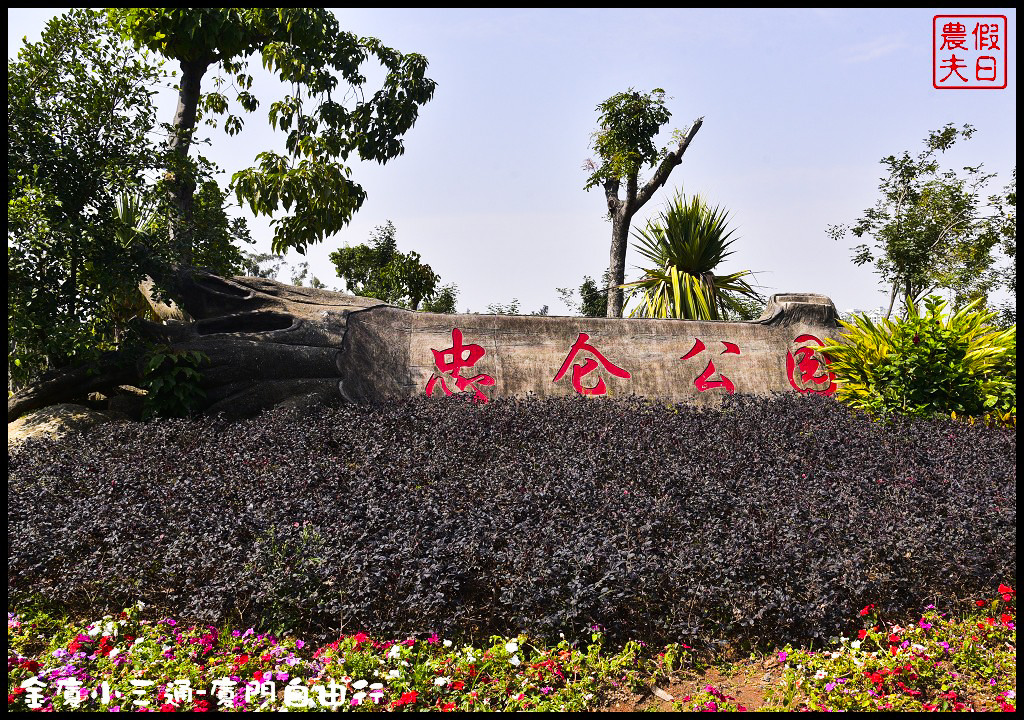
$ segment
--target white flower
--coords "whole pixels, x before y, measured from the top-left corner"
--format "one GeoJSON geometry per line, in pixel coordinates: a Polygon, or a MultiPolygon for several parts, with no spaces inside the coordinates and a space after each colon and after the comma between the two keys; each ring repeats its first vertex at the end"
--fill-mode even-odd
{"type": "Polygon", "coordinates": [[[505,646],[506,651],[509,653],[515,653],[518,649],[518,645],[516,641],[509,641],[505,646]]]}
{"type": "Polygon", "coordinates": [[[859,640],[850,643],[850,647],[854,649],[859,649],[861,646],[862,642],[859,640]]]}
{"type": "Polygon", "coordinates": [[[137,645],[143,642],[144,642],[145,638],[143,637],[139,637],[137,638],[136,638],[133,644],[133,645],[137,645]]]}
{"type": "Polygon", "coordinates": [[[825,678],[826,677],[826,673],[822,670],[818,670],[815,674],[815,679],[820,680],[825,678]]]}
{"type": "Polygon", "coordinates": [[[100,630],[99,626],[93,626],[88,630],[86,634],[90,637],[94,637],[98,634],[100,630]]]}
{"type": "Polygon", "coordinates": [[[400,646],[396,644],[391,647],[388,653],[388,657],[392,659],[397,659],[399,656],[400,658],[401,650],[400,646]]]}
{"type": "Polygon", "coordinates": [[[444,677],[438,677],[434,679],[434,684],[438,686],[443,686],[449,683],[449,679],[444,677]]]}
{"type": "Polygon", "coordinates": [[[352,688],[356,690],[361,690],[367,686],[368,682],[364,678],[356,681],[352,684],[352,688]]]}
{"type": "Polygon", "coordinates": [[[466,658],[467,662],[471,663],[475,662],[475,658],[472,653],[471,651],[467,650],[466,653],[466,658]]]}
{"type": "Polygon", "coordinates": [[[402,660],[400,664],[405,667],[408,667],[409,665],[408,661],[402,660]]]}
{"type": "Polygon", "coordinates": [[[118,654],[120,654],[121,650],[119,647],[115,647],[110,652],[108,656],[112,661],[118,654]]]}
{"type": "Polygon", "coordinates": [[[396,679],[401,677],[401,671],[397,669],[392,669],[388,674],[390,678],[396,679]]]}
{"type": "Polygon", "coordinates": [[[384,686],[383,685],[382,683],[374,683],[369,686],[371,691],[378,691],[382,690],[384,686]]]}
{"type": "Polygon", "coordinates": [[[517,655],[513,655],[509,660],[509,663],[514,666],[518,666],[521,662],[517,655]]]}
{"type": "Polygon", "coordinates": [[[145,607],[145,603],[141,601],[137,601],[137,607],[140,611],[144,609],[145,607]]]}
{"type": "Polygon", "coordinates": [[[447,639],[442,642],[444,647],[449,648],[453,645],[452,641],[447,639]]]}

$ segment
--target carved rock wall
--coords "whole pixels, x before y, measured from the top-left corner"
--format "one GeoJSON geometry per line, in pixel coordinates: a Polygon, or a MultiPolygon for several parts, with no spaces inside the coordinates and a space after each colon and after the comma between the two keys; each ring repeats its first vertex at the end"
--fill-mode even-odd
{"type": "Polygon", "coordinates": [[[483,315],[444,315],[411,312],[382,305],[350,313],[337,362],[340,396],[351,402],[378,402],[407,397],[470,392],[478,398],[550,396],[573,394],[619,396],[631,394],[677,401],[715,403],[730,392],[764,394],[776,391],[827,392],[835,390],[823,357],[810,349],[838,331],[835,308],[827,296],[805,295],[776,295],[758,321],[729,323],[669,320],[483,315]]]}
{"type": "MultiPolygon", "coordinates": [[[[418,313],[387,305],[376,300],[330,291],[296,287],[258,278],[226,278],[190,271],[179,276],[175,292],[193,322],[143,323],[152,336],[179,349],[203,351],[210,360],[202,369],[208,412],[241,417],[281,404],[298,407],[335,399],[364,403],[466,392],[480,399],[559,395],[620,396],[632,394],[675,401],[716,403],[729,393],[834,392],[824,356],[810,349],[839,330],[832,301],[820,294],[775,294],[761,319],[735,323],[668,320],[418,313]]],[[[138,380],[138,371],[115,363],[98,374],[88,367],[64,372],[8,399],[8,422],[31,410],[138,380]]]]}

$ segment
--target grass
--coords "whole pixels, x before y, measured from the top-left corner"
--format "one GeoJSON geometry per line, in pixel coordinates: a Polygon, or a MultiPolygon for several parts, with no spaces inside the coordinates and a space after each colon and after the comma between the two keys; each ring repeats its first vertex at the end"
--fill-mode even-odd
{"type": "Polygon", "coordinates": [[[465,644],[433,635],[383,641],[358,633],[316,648],[295,637],[280,637],[229,627],[189,626],[138,607],[96,620],[69,617],[40,601],[9,611],[8,710],[136,710],[143,701],[154,711],[236,710],[323,709],[332,704],[347,710],[530,710],[579,711],[609,709],[734,711],[739,710],[1015,710],[1015,591],[1003,585],[996,596],[975,601],[966,612],[945,613],[929,605],[914,622],[896,625],[876,615],[871,605],[856,616],[864,627],[851,637],[835,637],[827,648],[782,648],[741,658],[699,656],[681,643],[657,649],[634,641],[617,648],[606,647],[601,632],[594,630],[587,644],[543,644],[526,637],[493,637],[465,644]]]}

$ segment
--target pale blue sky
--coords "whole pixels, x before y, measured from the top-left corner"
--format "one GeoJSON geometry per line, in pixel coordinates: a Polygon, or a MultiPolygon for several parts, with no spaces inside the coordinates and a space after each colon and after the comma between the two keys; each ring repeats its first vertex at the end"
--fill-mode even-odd
{"type": "MultiPolygon", "coordinates": [[[[882,156],[918,150],[927,133],[949,122],[976,126],[975,138],[946,155],[947,166],[982,163],[1000,176],[989,186],[993,193],[1006,183],[1016,162],[1016,10],[514,10],[334,10],[343,29],[380,38],[388,47],[425,55],[438,90],[406,137],[406,154],[384,165],[356,165],[353,175],[369,196],[349,227],[306,253],[313,272],[332,287],[342,285],[326,256],[339,245],[364,243],[375,226],[394,221],[400,250],[417,250],[445,282],[459,285],[459,310],[485,311],[488,304],[519,299],[523,313],[549,304],[554,315],[566,312],[554,288],[579,285],[585,273],[597,279],[607,264],[611,231],[600,190],[584,191],[590,135],[597,127],[596,105],[620,90],[664,88],[673,117],[661,140],[703,115],[704,124],[663,190],[634,219],[634,228],[661,210],[669,193],[680,186],[728,209],[739,238],[721,271],[755,270],[765,292],[819,292],[831,296],[840,310],[878,308],[888,295],[871,270],[850,261],[853,238],[837,243],[826,236],[826,225],[852,221],[877,200],[882,156]],[[960,12],[1008,16],[1008,88],[1003,90],[937,90],[932,87],[932,16],[960,12]]],[[[215,130],[209,155],[229,174],[251,164],[257,152],[283,146],[258,109],[235,139],[215,130]]],[[[9,10],[9,57],[15,56],[24,36],[34,41],[56,9],[9,10]]],[[[266,220],[249,220],[260,249],[269,250],[270,231],[266,220]]],[[[265,107],[273,97],[275,81],[268,78],[254,86],[265,107]]],[[[633,251],[627,256],[627,278],[637,276],[633,251]]],[[[171,121],[172,95],[162,105],[162,120],[171,121]]]]}

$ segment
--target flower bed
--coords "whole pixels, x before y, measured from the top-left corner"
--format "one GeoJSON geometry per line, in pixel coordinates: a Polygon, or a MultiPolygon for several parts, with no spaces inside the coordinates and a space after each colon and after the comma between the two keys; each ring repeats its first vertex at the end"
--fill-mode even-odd
{"type": "Polygon", "coordinates": [[[932,606],[905,628],[887,622],[869,605],[860,613],[864,626],[854,638],[835,638],[826,650],[785,649],[722,668],[715,685],[707,683],[700,657],[683,644],[673,644],[657,652],[642,643],[630,642],[616,652],[604,649],[602,633],[593,632],[586,646],[563,641],[548,645],[523,636],[490,638],[485,644],[465,645],[432,634],[383,642],[359,632],[317,647],[300,639],[213,626],[189,626],[133,608],[92,622],[77,623],[58,618],[31,604],[23,614],[8,613],[8,709],[209,711],[300,710],[540,710],[573,711],[605,708],[616,698],[621,709],[748,710],[732,692],[749,696],[751,688],[725,689],[751,668],[771,681],[758,684],[755,700],[760,708],[827,710],[1015,710],[1015,591],[1002,585],[999,596],[951,617],[932,606]]]}

